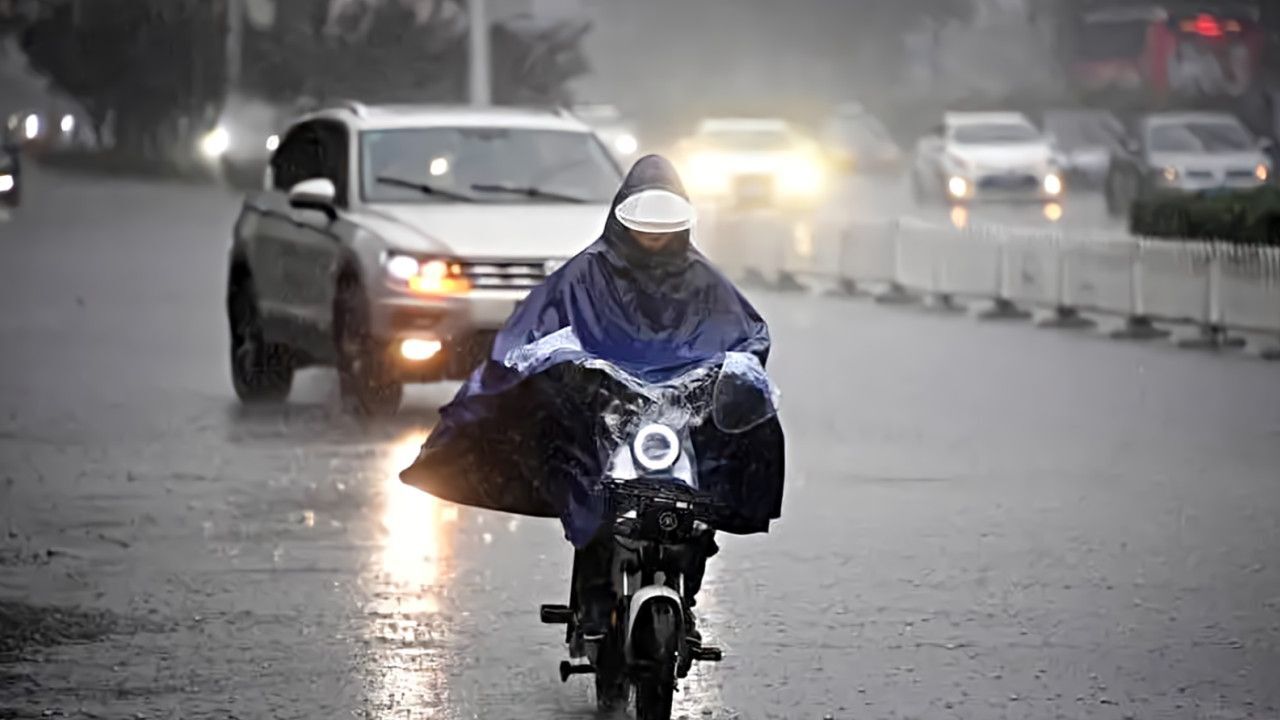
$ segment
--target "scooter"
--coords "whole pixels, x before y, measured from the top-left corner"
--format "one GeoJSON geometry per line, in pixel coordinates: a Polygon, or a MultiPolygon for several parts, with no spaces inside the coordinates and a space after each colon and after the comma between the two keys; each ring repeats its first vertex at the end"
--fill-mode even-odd
{"type": "Polygon", "coordinates": [[[616,602],[605,637],[586,640],[580,631],[582,608],[576,593],[571,591],[569,605],[542,605],[541,619],[543,623],[567,625],[566,638],[571,660],[560,663],[561,682],[576,674],[594,675],[598,708],[607,711],[624,708],[634,688],[636,720],[669,720],[678,681],[686,677],[694,661],[717,662],[724,658],[720,648],[704,645],[687,637],[683,569],[690,554],[701,551],[703,534],[712,532],[718,506],[697,492],[695,463],[688,434],[660,423],[648,423],[612,455],[600,490],[615,545],[611,573],[616,602]]]}

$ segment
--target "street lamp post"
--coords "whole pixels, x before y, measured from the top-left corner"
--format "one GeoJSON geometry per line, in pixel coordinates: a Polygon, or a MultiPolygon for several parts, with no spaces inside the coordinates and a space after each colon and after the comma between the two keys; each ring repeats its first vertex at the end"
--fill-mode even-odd
{"type": "Polygon", "coordinates": [[[226,0],[226,14],[227,30],[225,38],[225,75],[226,95],[239,89],[242,65],[244,10],[241,0],[226,0]]]}
{"type": "Polygon", "coordinates": [[[471,104],[475,106],[486,106],[491,104],[491,65],[489,24],[487,14],[487,0],[468,0],[469,28],[469,96],[471,104]]]}

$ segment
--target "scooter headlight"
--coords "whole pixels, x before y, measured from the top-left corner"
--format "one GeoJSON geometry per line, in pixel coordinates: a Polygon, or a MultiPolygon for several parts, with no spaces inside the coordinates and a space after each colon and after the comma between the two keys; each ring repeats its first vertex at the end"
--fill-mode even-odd
{"type": "Polygon", "coordinates": [[[665,425],[654,423],[642,427],[636,435],[632,447],[633,455],[638,463],[650,472],[658,472],[669,469],[674,465],[680,454],[680,442],[675,432],[665,425]]]}

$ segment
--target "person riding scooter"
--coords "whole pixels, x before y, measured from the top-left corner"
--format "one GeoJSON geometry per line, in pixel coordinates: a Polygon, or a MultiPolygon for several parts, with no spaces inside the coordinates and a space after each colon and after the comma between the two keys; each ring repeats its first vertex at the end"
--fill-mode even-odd
{"type": "MultiPolygon", "coordinates": [[[[762,366],[768,361],[770,339],[767,325],[756,310],[690,241],[695,213],[672,164],[657,155],[637,160],[616,196],[601,237],[550,276],[521,303],[496,338],[489,357],[449,403],[415,463],[401,474],[404,482],[459,504],[559,519],[576,551],[574,585],[584,605],[580,629],[585,639],[605,632],[612,602],[608,578],[611,547],[596,493],[611,449],[598,447],[602,424],[617,400],[591,362],[600,360],[647,384],[670,380],[692,368],[723,360],[727,353],[751,354],[762,366]],[[573,345],[558,346],[555,341],[569,330],[573,345]],[[515,361],[537,344],[533,362],[515,361]]],[[[764,532],[780,514],[783,480],[783,434],[776,416],[747,433],[731,436],[705,424],[693,433],[701,490],[732,510],[715,529],[736,534],[764,532]]],[[[696,557],[686,559],[684,594],[690,607],[700,586],[705,562],[718,548],[709,533],[696,557]]],[[[698,637],[688,617],[691,638],[698,637]]]]}

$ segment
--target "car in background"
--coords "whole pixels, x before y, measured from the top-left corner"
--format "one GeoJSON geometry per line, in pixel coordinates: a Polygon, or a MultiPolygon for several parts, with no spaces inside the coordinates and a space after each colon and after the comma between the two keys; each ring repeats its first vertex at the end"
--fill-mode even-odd
{"type": "Polygon", "coordinates": [[[272,102],[233,92],[225,101],[215,125],[198,138],[197,154],[206,164],[209,171],[230,187],[242,190],[255,190],[263,187],[264,175],[271,154],[278,147],[281,131],[291,118],[301,114],[301,103],[287,104],[272,102]]]}
{"type": "Polygon", "coordinates": [[[1256,188],[1271,181],[1274,170],[1268,151],[1272,141],[1257,138],[1232,114],[1220,112],[1161,112],[1139,118],[1112,159],[1105,186],[1108,212],[1118,217],[1127,215],[1134,201],[1159,192],[1189,193],[1256,188]]]}
{"type": "Polygon", "coordinates": [[[741,206],[768,207],[806,206],[818,202],[826,191],[828,181],[826,164],[819,145],[782,119],[722,118],[702,120],[693,135],[677,143],[675,154],[687,189],[695,200],[730,203],[741,206]]]}
{"type": "Polygon", "coordinates": [[[5,147],[0,150],[0,203],[12,207],[18,207],[21,202],[21,172],[19,151],[16,146],[6,143],[5,147]]]}
{"type": "Polygon", "coordinates": [[[496,333],[529,290],[600,235],[622,175],[617,165],[587,125],[562,112],[509,109],[444,108],[437,106],[369,106],[352,103],[311,113],[290,124],[271,157],[263,190],[247,194],[232,235],[226,302],[230,331],[232,382],[244,402],[279,402],[287,398],[295,370],[312,365],[337,367],[344,406],[362,414],[386,414],[398,408],[404,383],[463,379],[489,354],[496,333]]]}
{"type": "Polygon", "coordinates": [[[49,109],[30,109],[11,113],[6,121],[5,129],[7,137],[29,152],[36,154],[44,152],[69,149],[81,145],[87,144],[88,123],[81,115],[70,108],[61,108],[55,106],[49,109]]]}
{"type": "Polygon", "coordinates": [[[1024,114],[1013,112],[950,112],[933,132],[919,140],[911,172],[913,194],[918,202],[935,201],[957,203],[976,201],[1055,201],[1062,197],[1065,190],[1064,178],[1050,140],[1024,114]]]}
{"type": "Polygon", "coordinates": [[[629,165],[639,156],[640,144],[635,127],[623,117],[620,111],[615,106],[604,104],[585,104],[573,106],[571,113],[594,130],[597,135],[619,162],[624,165],[629,165]]]}
{"type": "Polygon", "coordinates": [[[1112,113],[1102,110],[1067,109],[1046,111],[1042,126],[1060,155],[1059,164],[1073,188],[1101,188],[1105,181],[1112,156],[1119,146],[1124,133],[1123,123],[1112,113]]]}
{"type": "Polygon", "coordinates": [[[852,103],[838,107],[825,123],[820,137],[836,168],[847,173],[895,173],[901,169],[903,158],[901,149],[880,120],[859,104],[852,103]]]}

